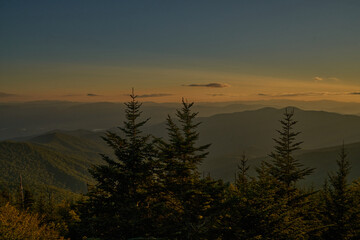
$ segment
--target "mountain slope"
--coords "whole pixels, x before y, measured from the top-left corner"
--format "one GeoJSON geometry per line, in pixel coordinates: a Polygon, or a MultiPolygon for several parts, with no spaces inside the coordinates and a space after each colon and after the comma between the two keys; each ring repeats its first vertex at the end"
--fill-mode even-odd
{"type": "MultiPolygon", "coordinates": [[[[36,102],[14,103],[0,103],[0,140],[7,140],[17,137],[21,137],[42,134],[55,129],[69,130],[82,129],[92,130],[101,129],[107,129],[121,124],[124,119],[124,103],[102,102],[85,103],[77,102],[55,101],[34,101],[36,102]]],[[[329,101],[295,101],[283,99],[281,100],[240,101],[231,102],[203,102],[195,104],[193,110],[199,112],[199,116],[204,117],[208,117],[215,114],[228,113],[259,109],[265,107],[270,107],[281,108],[290,105],[309,110],[324,110],[332,112],[337,112],[345,114],[360,114],[360,103],[353,103],[329,101]]],[[[181,107],[180,98],[178,103],[163,103],[143,102],[142,109],[145,117],[151,117],[150,124],[157,124],[165,121],[167,114],[174,114],[176,108],[181,107]]]]}
{"type": "MultiPolygon", "coordinates": [[[[200,128],[201,138],[211,142],[219,142],[219,138],[223,138],[220,142],[224,144],[223,148],[234,148],[244,146],[256,146],[268,149],[272,147],[273,143],[272,138],[277,136],[276,130],[281,126],[279,122],[285,110],[272,108],[263,108],[263,109],[252,111],[246,111],[237,113],[216,115],[208,118],[200,118],[199,120],[203,122],[200,128]]],[[[360,116],[348,115],[318,111],[306,111],[295,108],[295,120],[299,121],[296,126],[296,130],[300,131],[299,140],[304,141],[303,148],[317,148],[334,145],[337,145],[343,141],[350,142],[360,141],[360,116]]]]}
{"type": "MultiPolygon", "coordinates": [[[[303,184],[319,186],[323,184],[329,173],[335,172],[337,169],[337,165],[336,161],[338,158],[342,145],[332,147],[306,150],[295,152],[295,158],[306,167],[315,168],[314,172],[303,181],[302,182],[303,184]]],[[[213,177],[220,178],[229,181],[233,181],[237,166],[240,162],[240,157],[229,157],[226,159],[218,159],[219,161],[217,165],[202,170],[207,172],[211,172],[213,177]]],[[[349,180],[354,180],[360,178],[360,142],[345,145],[346,151],[348,154],[348,159],[351,164],[351,171],[349,176],[349,180]]],[[[263,157],[249,158],[248,163],[250,167],[249,173],[253,176],[257,175],[255,169],[260,166],[261,161],[271,161],[270,157],[266,156],[261,156],[263,157]]]]}
{"type": "MultiPolygon", "coordinates": [[[[215,115],[210,117],[198,118],[198,121],[202,122],[199,128],[201,144],[211,143],[209,158],[204,162],[203,167],[204,171],[210,171],[224,165],[234,165],[232,159],[236,159],[245,151],[248,156],[252,158],[267,155],[272,150],[274,143],[272,139],[277,137],[276,129],[281,127],[279,121],[284,113],[284,109],[266,108],[257,110],[215,115]]],[[[343,141],[350,143],[360,141],[360,117],[352,115],[345,115],[320,111],[306,111],[299,109],[295,109],[295,118],[298,122],[295,130],[301,132],[297,139],[304,142],[302,146],[305,149],[313,149],[339,145],[343,141]]],[[[165,123],[148,127],[147,131],[154,135],[166,138],[167,135],[165,123]]]]}
{"type": "MultiPolygon", "coordinates": [[[[339,159],[339,154],[342,146],[340,145],[334,147],[318,149],[303,152],[298,154],[297,157],[304,165],[314,167],[315,169],[314,173],[308,177],[307,182],[310,182],[322,184],[324,183],[324,179],[327,177],[328,173],[335,172],[338,168],[335,160],[339,159]]],[[[351,167],[349,178],[351,180],[358,179],[360,176],[360,142],[349,144],[344,145],[347,153],[348,153],[348,160],[350,161],[351,167]]]]}
{"type": "MultiPolygon", "coordinates": [[[[87,170],[92,164],[102,163],[98,153],[111,154],[111,149],[105,145],[101,137],[104,133],[83,130],[71,131],[56,130],[39,136],[22,139],[23,142],[1,142],[0,155],[1,179],[18,186],[19,173],[23,173],[25,181],[43,184],[50,184],[57,187],[77,192],[86,190],[86,182],[92,181],[87,170]]],[[[247,156],[252,159],[251,165],[256,166],[262,158],[272,151],[273,139],[277,137],[276,131],[280,126],[279,121],[285,109],[264,108],[258,110],[216,115],[209,117],[198,118],[202,123],[199,128],[200,136],[200,144],[211,143],[210,154],[201,166],[199,171],[210,172],[213,177],[232,180],[241,154],[245,151],[247,156]]],[[[299,140],[304,142],[303,146],[305,150],[299,153],[299,158],[306,166],[318,168],[311,181],[322,182],[325,178],[328,171],[335,168],[337,153],[339,149],[339,144],[344,140],[348,145],[351,160],[353,164],[353,178],[360,175],[359,163],[360,155],[360,144],[360,117],[356,116],[316,111],[305,111],[295,108],[295,119],[299,121],[295,129],[302,132],[299,136],[299,140]]],[[[166,128],[165,123],[149,126],[144,131],[159,137],[166,137],[166,128]]]]}
{"type": "Polygon", "coordinates": [[[48,187],[76,192],[84,192],[88,189],[86,184],[93,181],[88,172],[88,168],[93,164],[99,163],[100,159],[98,156],[96,160],[95,154],[92,158],[82,156],[75,152],[69,151],[65,152],[54,150],[48,146],[27,142],[18,142],[4,141],[0,143],[0,182],[5,185],[11,188],[15,188],[19,186],[19,176],[22,175],[24,185],[29,188],[35,190],[38,188],[48,187]]]}
{"type": "Polygon", "coordinates": [[[100,137],[104,134],[102,133],[96,133],[89,131],[84,130],[70,131],[65,131],[55,130],[57,131],[52,131],[45,134],[34,137],[28,138],[27,142],[35,143],[63,153],[77,154],[75,155],[79,156],[93,159],[97,159],[99,153],[108,153],[109,149],[106,145],[104,140],[100,137]]]}
{"type": "MultiPolygon", "coordinates": [[[[101,102],[89,103],[51,101],[40,101],[38,102],[14,103],[0,103],[0,140],[6,140],[18,137],[23,137],[42,134],[56,129],[69,130],[83,129],[90,130],[104,130],[122,124],[124,117],[124,103],[101,102]]],[[[173,103],[165,103],[161,104],[157,103],[146,102],[142,105],[143,117],[151,117],[150,124],[157,124],[163,122],[166,118],[167,114],[173,114],[175,110],[181,104],[173,103]]],[[[218,113],[240,111],[250,109],[257,109],[263,106],[258,104],[247,105],[245,104],[239,104],[227,106],[223,106],[223,104],[200,104],[195,107],[197,111],[200,111],[201,116],[209,116],[218,113]]]]}

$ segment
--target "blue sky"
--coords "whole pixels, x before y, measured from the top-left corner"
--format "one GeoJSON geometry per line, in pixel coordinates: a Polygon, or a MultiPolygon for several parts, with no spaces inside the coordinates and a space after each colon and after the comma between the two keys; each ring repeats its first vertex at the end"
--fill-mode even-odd
{"type": "Polygon", "coordinates": [[[334,98],[346,101],[358,101],[354,95],[349,98],[348,93],[360,90],[360,1],[256,1],[91,1],[0,1],[0,90],[3,100],[11,100],[10,95],[32,99],[53,97],[66,100],[65,96],[78,95],[78,99],[86,100],[90,92],[109,100],[120,100],[123,93],[134,87],[144,94],[164,94],[153,100],[175,100],[183,94],[201,101],[216,93],[219,97],[210,101],[219,101],[263,97],[274,97],[287,94],[317,95],[322,98],[334,98]],[[210,83],[226,84],[227,87],[206,87],[210,83]],[[186,85],[202,85],[195,88],[186,85]]]}

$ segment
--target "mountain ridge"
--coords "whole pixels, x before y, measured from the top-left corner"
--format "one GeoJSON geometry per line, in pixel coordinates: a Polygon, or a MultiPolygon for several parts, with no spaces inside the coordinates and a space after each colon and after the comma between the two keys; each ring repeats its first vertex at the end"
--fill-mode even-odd
{"type": "MultiPolygon", "coordinates": [[[[4,181],[18,182],[18,177],[21,169],[11,162],[15,161],[20,167],[28,166],[31,171],[33,162],[39,169],[29,173],[30,182],[33,178],[42,184],[47,184],[47,178],[39,175],[42,170],[53,179],[48,183],[55,187],[75,192],[81,192],[86,191],[86,183],[91,183],[91,177],[87,170],[93,164],[103,163],[99,153],[111,155],[112,151],[101,138],[105,132],[96,132],[85,130],[66,131],[62,130],[54,130],[47,133],[14,141],[0,141],[0,155],[1,167],[7,176],[4,181]],[[49,163],[52,167],[46,168],[49,163]],[[64,181],[60,175],[64,175],[64,181]],[[34,174],[39,176],[30,177],[34,174]]],[[[210,117],[200,117],[196,120],[203,123],[199,126],[200,144],[211,143],[210,154],[200,167],[201,172],[210,172],[213,177],[222,178],[227,181],[233,180],[234,172],[241,156],[244,151],[250,159],[250,164],[254,167],[270,153],[274,144],[272,139],[277,137],[276,129],[280,127],[279,121],[285,110],[268,107],[260,109],[231,113],[216,114],[210,117]]],[[[304,149],[296,154],[306,166],[324,170],[316,174],[317,178],[310,177],[308,182],[319,182],[325,179],[330,166],[335,166],[340,143],[344,140],[347,144],[354,167],[353,177],[360,176],[360,160],[360,151],[355,150],[360,147],[360,117],[346,114],[331,113],[323,111],[306,111],[295,108],[295,119],[299,121],[295,130],[303,132],[299,137],[299,141],[304,141],[304,149]],[[332,130],[338,128],[337,132],[332,130]]],[[[165,123],[150,125],[144,129],[144,133],[166,138],[166,130],[165,123]]]]}

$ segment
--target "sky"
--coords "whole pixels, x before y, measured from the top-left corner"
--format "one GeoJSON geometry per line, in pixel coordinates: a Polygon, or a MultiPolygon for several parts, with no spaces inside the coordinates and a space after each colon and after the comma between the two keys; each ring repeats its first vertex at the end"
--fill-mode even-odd
{"type": "Polygon", "coordinates": [[[324,99],[342,101],[360,102],[360,0],[281,0],[216,1],[208,0],[139,0],[108,1],[43,0],[0,1],[0,102],[47,100],[85,101],[126,101],[132,87],[141,101],[168,102],[178,102],[183,97],[192,101],[205,102],[286,99],[311,101],[324,99]]]}

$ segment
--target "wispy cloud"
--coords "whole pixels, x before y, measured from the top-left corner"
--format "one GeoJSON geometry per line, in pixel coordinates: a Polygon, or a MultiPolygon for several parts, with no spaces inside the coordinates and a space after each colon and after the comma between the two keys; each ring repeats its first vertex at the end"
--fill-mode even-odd
{"type": "Polygon", "coordinates": [[[139,98],[146,98],[161,97],[171,96],[174,94],[162,93],[155,93],[153,94],[148,94],[138,95],[139,98]]]}
{"type": "Polygon", "coordinates": [[[339,78],[333,77],[323,77],[317,76],[312,79],[316,82],[339,82],[340,80],[339,78]]]}
{"type": "Polygon", "coordinates": [[[96,97],[101,95],[94,94],[92,93],[88,93],[87,96],[92,97],[96,97]]]}
{"type": "Polygon", "coordinates": [[[324,79],[321,77],[316,76],[316,77],[313,78],[314,81],[319,82],[323,81],[324,79]]]}
{"type": "Polygon", "coordinates": [[[215,97],[220,96],[225,96],[225,94],[209,94],[207,95],[215,97]]]}
{"type": "Polygon", "coordinates": [[[339,95],[342,93],[338,93],[320,92],[303,92],[299,93],[287,93],[271,94],[259,93],[258,96],[275,97],[290,97],[307,96],[315,96],[332,95],[339,95]]]}
{"type": "Polygon", "coordinates": [[[2,92],[0,92],[0,98],[5,98],[18,96],[15,94],[8,93],[2,92]]]}
{"type": "Polygon", "coordinates": [[[305,93],[286,93],[279,95],[282,97],[290,97],[305,96],[318,96],[327,95],[327,93],[321,92],[315,92],[317,93],[311,92],[307,92],[305,93]]]}
{"type": "Polygon", "coordinates": [[[221,88],[230,87],[230,85],[225,83],[209,83],[207,84],[194,84],[184,85],[182,86],[195,87],[202,87],[217,88],[221,88]]]}
{"type": "Polygon", "coordinates": [[[330,96],[349,95],[360,95],[360,91],[356,92],[309,92],[291,93],[282,93],[272,94],[262,93],[258,93],[258,96],[271,97],[289,97],[308,96],[330,96]]]}

